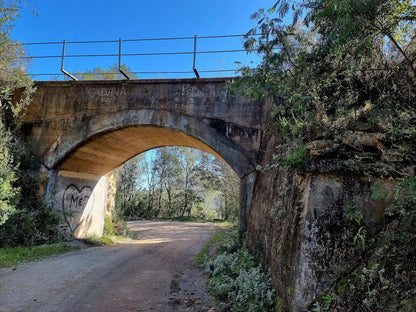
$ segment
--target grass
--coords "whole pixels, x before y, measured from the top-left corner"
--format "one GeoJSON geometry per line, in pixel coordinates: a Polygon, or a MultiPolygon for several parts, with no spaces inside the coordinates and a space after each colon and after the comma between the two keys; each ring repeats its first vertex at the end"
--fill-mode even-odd
{"type": "Polygon", "coordinates": [[[76,247],[64,244],[62,245],[52,245],[38,246],[24,247],[2,248],[0,250],[0,267],[11,267],[16,266],[22,263],[35,261],[49,257],[53,255],[60,254],[79,249],[81,247],[76,247]]]}
{"type": "Polygon", "coordinates": [[[87,245],[94,246],[99,246],[103,245],[112,244],[116,242],[117,240],[117,238],[126,238],[122,236],[111,235],[105,234],[101,237],[95,236],[96,235],[86,238],[83,239],[83,240],[87,245]]]}
{"type": "MultiPolygon", "coordinates": [[[[224,240],[225,236],[226,236],[228,228],[227,227],[227,229],[221,230],[216,233],[201,250],[198,255],[197,255],[195,260],[198,265],[200,266],[204,265],[207,260],[210,257],[209,252],[211,247],[221,241],[224,240]]],[[[229,227],[232,223],[228,224],[225,226],[229,227]]]]}

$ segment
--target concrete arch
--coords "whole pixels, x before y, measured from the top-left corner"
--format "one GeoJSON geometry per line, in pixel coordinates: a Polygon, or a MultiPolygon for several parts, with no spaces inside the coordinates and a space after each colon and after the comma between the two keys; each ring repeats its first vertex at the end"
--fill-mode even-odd
{"type": "Polygon", "coordinates": [[[255,165],[242,148],[229,138],[212,127],[212,120],[197,118],[184,114],[160,110],[146,109],[139,110],[129,110],[74,119],[70,131],[59,137],[57,141],[44,156],[44,163],[48,168],[99,175],[103,175],[137,154],[156,147],[174,145],[180,145],[197,148],[208,152],[224,160],[230,165],[241,179],[255,170],[255,165]]]}
{"type": "MultiPolygon", "coordinates": [[[[44,165],[41,175],[49,178],[41,187],[45,200],[61,203],[61,209],[70,211],[75,219],[69,223],[77,228],[77,236],[82,236],[102,233],[105,213],[108,202],[108,172],[130,158],[141,152],[158,146],[171,145],[181,145],[198,148],[209,152],[226,161],[240,177],[240,230],[244,231],[247,216],[250,209],[251,196],[256,174],[255,170],[266,118],[269,110],[270,101],[266,99],[258,102],[246,97],[232,94],[224,85],[231,80],[226,78],[214,79],[188,79],[93,81],[59,81],[37,82],[33,102],[27,109],[23,118],[22,130],[26,140],[36,142],[35,152],[44,165]],[[139,144],[140,139],[147,144],[139,144]]],[[[15,100],[19,99],[19,94],[15,94],[15,100]]]]}

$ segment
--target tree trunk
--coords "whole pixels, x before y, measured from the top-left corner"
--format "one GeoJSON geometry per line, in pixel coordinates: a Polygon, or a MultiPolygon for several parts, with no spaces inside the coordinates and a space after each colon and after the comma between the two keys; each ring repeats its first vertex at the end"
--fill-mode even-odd
{"type": "Polygon", "coordinates": [[[165,187],[166,191],[168,195],[168,205],[167,209],[168,207],[167,212],[168,210],[169,214],[172,208],[171,205],[172,207],[172,202],[171,193],[170,189],[166,186],[165,187]]]}
{"type": "Polygon", "coordinates": [[[225,199],[225,209],[224,220],[228,220],[229,216],[228,215],[228,196],[226,196],[225,199]]]}

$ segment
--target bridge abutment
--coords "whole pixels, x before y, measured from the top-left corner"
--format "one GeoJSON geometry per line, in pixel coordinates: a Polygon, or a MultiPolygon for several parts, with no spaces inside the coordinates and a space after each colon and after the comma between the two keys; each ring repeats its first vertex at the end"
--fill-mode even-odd
{"type": "Polygon", "coordinates": [[[104,219],[107,212],[108,200],[109,175],[101,176],[76,172],[60,170],[49,170],[42,168],[42,176],[46,177],[44,188],[44,200],[51,205],[62,214],[63,221],[67,230],[77,238],[82,238],[95,236],[102,237],[104,226],[104,219]]]}
{"type": "MultiPolygon", "coordinates": [[[[111,213],[107,208],[112,204],[108,202],[114,201],[114,193],[109,195],[110,190],[109,188],[112,172],[106,175],[102,176],[63,170],[49,170],[43,167],[40,174],[44,177],[41,189],[44,197],[44,201],[50,204],[62,214],[63,220],[67,230],[73,234],[75,238],[83,238],[95,236],[101,237],[103,233],[105,216],[111,213]]],[[[240,179],[240,200],[239,229],[241,235],[247,231],[247,224],[251,206],[254,187],[256,179],[256,172],[253,172],[240,179]]]]}

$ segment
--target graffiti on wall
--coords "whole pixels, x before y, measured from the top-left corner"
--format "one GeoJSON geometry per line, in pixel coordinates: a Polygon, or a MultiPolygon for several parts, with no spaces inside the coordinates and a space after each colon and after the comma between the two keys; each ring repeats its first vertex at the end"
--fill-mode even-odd
{"type": "Polygon", "coordinates": [[[84,210],[89,200],[92,195],[92,188],[89,186],[84,186],[79,189],[75,184],[69,184],[65,190],[63,196],[62,204],[62,208],[64,219],[72,234],[77,229],[82,222],[81,218],[84,210]]]}

